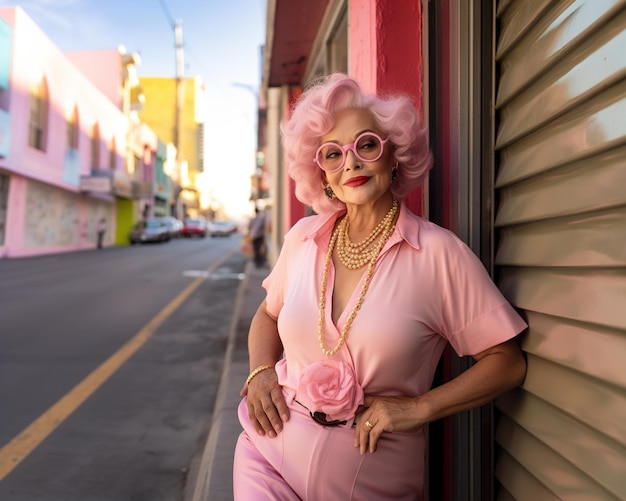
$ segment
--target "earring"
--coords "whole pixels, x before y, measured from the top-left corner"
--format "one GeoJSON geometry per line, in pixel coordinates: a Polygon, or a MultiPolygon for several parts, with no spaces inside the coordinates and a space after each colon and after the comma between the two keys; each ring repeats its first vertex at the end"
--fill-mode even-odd
{"type": "Polygon", "coordinates": [[[331,187],[327,184],[323,186],[323,189],[325,194],[329,200],[333,200],[335,197],[335,195],[331,187]]]}
{"type": "Polygon", "coordinates": [[[391,180],[393,181],[397,178],[398,170],[398,164],[396,161],[396,164],[394,166],[391,171],[391,180]]]}

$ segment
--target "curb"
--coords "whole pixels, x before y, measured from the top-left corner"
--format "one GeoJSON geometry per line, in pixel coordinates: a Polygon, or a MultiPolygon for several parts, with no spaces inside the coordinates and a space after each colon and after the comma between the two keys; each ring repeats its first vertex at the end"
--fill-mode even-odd
{"type": "MultiPolygon", "coordinates": [[[[246,265],[244,278],[241,283],[237,292],[224,360],[223,367],[211,422],[209,434],[204,448],[200,464],[194,484],[192,497],[185,495],[185,501],[204,501],[208,499],[217,500],[217,496],[210,496],[212,474],[214,468],[217,445],[220,435],[228,395],[232,389],[233,384],[240,385],[240,378],[231,378],[233,355],[235,349],[237,333],[245,292],[248,287],[250,279],[250,267],[252,263],[248,261],[246,265]]],[[[225,485],[228,480],[232,484],[232,474],[227,479],[221,479],[225,485]]],[[[229,490],[230,496],[223,499],[232,499],[232,485],[229,490]]],[[[246,362],[244,372],[247,376],[248,365],[246,362]]]]}

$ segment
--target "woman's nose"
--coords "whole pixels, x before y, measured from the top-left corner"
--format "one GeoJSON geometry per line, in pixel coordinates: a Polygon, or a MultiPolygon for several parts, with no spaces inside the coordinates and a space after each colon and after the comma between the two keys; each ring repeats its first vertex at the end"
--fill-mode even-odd
{"type": "Polygon", "coordinates": [[[345,169],[350,170],[351,168],[356,169],[360,169],[361,167],[360,159],[355,155],[354,151],[350,150],[346,151],[346,157],[344,167],[345,169]]]}

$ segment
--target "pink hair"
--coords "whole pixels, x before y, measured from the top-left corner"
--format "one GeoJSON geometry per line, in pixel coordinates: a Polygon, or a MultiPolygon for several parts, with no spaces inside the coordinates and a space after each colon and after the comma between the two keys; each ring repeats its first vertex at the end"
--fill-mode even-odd
{"type": "Polygon", "coordinates": [[[421,183],[432,164],[432,156],[429,148],[427,131],[420,126],[420,119],[415,108],[406,95],[395,95],[383,99],[376,96],[363,94],[357,82],[347,75],[335,73],[315,83],[304,92],[297,102],[288,121],[281,124],[284,150],[284,160],[289,174],[295,181],[297,199],[310,206],[319,214],[336,212],[346,207],[339,199],[329,200],[323,192],[322,183],[322,172],[313,160],[320,143],[320,137],[332,130],[335,124],[333,113],[345,109],[367,109],[372,113],[378,125],[389,139],[394,149],[394,158],[398,163],[398,172],[396,180],[392,182],[391,191],[396,198],[401,199],[421,183]]]}

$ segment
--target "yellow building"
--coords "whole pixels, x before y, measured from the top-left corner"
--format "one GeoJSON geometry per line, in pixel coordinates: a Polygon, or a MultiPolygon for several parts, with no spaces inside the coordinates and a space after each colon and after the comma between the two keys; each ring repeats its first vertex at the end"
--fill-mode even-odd
{"type": "Polygon", "coordinates": [[[181,78],[181,86],[177,90],[177,79],[170,77],[140,77],[140,92],[144,94],[145,104],[139,114],[140,120],[149,125],[159,138],[166,143],[173,143],[177,148],[178,154],[177,158],[180,175],[180,186],[174,190],[181,208],[178,217],[197,215],[200,209],[199,200],[198,174],[204,172],[204,119],[202,111],[204,103],[204,85],[199,77],[181,78]]]}

